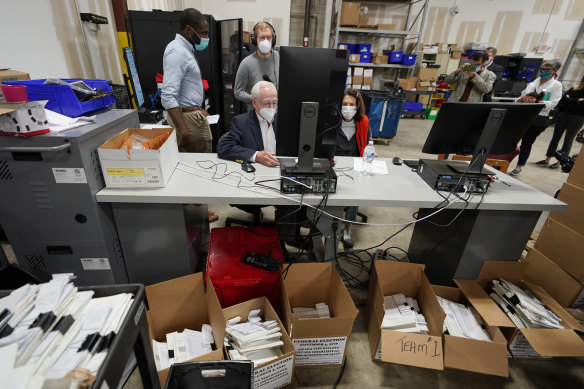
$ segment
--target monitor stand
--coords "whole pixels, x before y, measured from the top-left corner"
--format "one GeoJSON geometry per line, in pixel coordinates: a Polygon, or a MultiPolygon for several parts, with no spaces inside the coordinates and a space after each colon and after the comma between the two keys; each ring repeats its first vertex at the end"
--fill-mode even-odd
{"type": "Polygon", "coordinates": [[[327,159],[314,159],[315,142],[317,131],[319,102],[302,102],[301,107],[301,114],[298,149],[298,162],[293,160],[284,162],[283,171],[287,174],[308,174],[312,175],[319,174],[325,174],[331,168],[330,163],[327,159]]]}
{"type": "Polygon", "coordinates": [[[482,174],[490,174],[490,172],[483,168],[489,154],[492,146],[499,132],[501,124],[502,124],[507,110],[499,108],[492,108],[487,119],[480,137],[478,141],[471,161],[469,165],[452,164],[450,167],[459,173],[473,174],[477,175],[482,174]]]}

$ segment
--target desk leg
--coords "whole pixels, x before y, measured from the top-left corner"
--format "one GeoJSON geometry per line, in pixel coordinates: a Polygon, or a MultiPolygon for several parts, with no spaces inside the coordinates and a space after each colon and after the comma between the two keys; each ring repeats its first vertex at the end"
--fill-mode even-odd
{"type": "MultiPolygon", "coordinates": [[[[344,207],[326,207],[326,212],[334,217],[331,218],[330,216],[323,214],[318,220],[315,226],[322,235],[324,239],[324,245],[321,237],[314,237],[313,242],[318,262],[331,260],[337,257],[337,251],[340,233],[340,223],[337,218],[342,218],[344,209],[344,207]]],[[[312,208],[308,208],[307,212],[307,216],[311,221],[321,212],[312,208]]]]}
{"type": "MultiPolygon", "coordinates": [[[[431,283],[442,285],[451,285],[453,278],[473,279],[477,277],[485,260],[500,260],[515,261],[519,259],[532,232],[541,214],[539,211],[510,211],[466,210],[449,227],[440,227],[424,221],[416,223],[412,236],[408,252],[411,262],[426,264],[425,271],[431,283]]],[[[445,225],[450,223],[459,211],[449,209],[439,213],[429,219],[434,223],[445,225]]],[[[431,209],[420,209],[419,216],[423,217],[435,211],[431,209]]]]}
{"type": "MultiPolygon", "coordinates": [[[[185,226],[185,211],[182,204],[151,204],[129,203],[112,203],[113,210],[128,277],[131,283],[138,282],[148,285],[194,273],[197,263],[197,257],[191,248],[191,244],[187,239],[187,234],[185,226]]],[[[207,205],[199,205],[201,231],[208,229],[207,205]],[[203,225],[206,220],[207,226],[203,225]]]]}

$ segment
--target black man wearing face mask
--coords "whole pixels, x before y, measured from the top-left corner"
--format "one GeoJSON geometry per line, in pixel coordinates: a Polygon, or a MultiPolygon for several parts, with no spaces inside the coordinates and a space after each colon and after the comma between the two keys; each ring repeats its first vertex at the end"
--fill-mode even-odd
{"type": "Polygon", "coordinates": [[[206,49],[209,43],[209,26],[203,14],[196,9],[188,8],[181,13],[180,20],[180,32],[166,47],[163,58],[164,78],[161,99],[167,114],[167,119],[177,132],[179,151],[184,152],[212,152],[212,136],[207,118],[208,114],[204,109],[204,91],[200,67],[195,57],[195,51],[201,51],[206,49]]]}

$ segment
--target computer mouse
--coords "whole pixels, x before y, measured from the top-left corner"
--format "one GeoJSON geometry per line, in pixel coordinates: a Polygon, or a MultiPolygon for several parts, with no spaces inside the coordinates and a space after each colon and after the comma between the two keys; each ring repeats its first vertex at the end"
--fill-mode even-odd
{"type": "Polygon", "coordinates": [[[393,160],[393,164],[396,165],[402,165],[402,159],[398,157],[394,157],[393,160]]]}
{"type": "Polygon", "coordinates": [[[241,165],[242,170],[243,170],[248,173],[256,172],[254,171],[256,170],[255,167],[249,162],[243,162],[241,165]]]}

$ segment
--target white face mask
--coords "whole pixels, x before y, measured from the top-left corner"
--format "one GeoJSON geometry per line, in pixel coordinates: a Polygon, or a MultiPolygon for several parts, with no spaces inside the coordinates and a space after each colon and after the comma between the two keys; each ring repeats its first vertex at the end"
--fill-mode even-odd
{"type": "Polygon", "coordinates": [[[260,111],[260,116],[265,119],[268,123],[271,123],[272,122],[277,111],[277,109],[275,108],[261,108],[260,111]]]}
{"type": "Polygon", "coordinates": [[[352,120],[356,113],[357,108],[354,106],[343,106],[342,109],[342,115],[345,120],[352,120]]]}
{"type": "Polygon", "coordinates": [[[261,41],[260,41],[258,45],[258,47],[261,53],[263,54],[267,54],[270,52],[272,45],[272,44],[269,40],[265,39],[261,41]]]}

